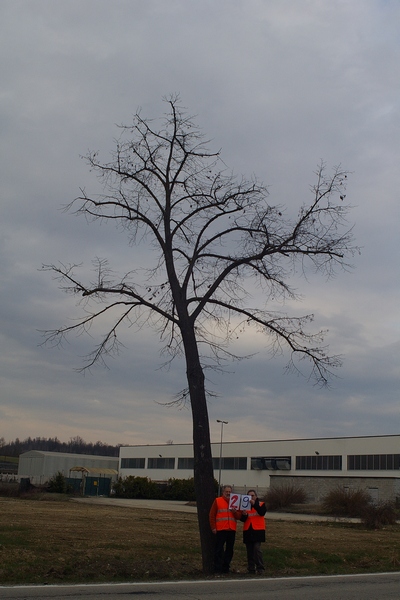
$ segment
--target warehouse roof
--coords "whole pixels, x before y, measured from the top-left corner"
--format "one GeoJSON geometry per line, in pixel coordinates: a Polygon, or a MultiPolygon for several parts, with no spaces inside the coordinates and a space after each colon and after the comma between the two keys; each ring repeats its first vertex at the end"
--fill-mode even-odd
{"type": "Polygon", "coordinates": [[[73,458],[71,457],[79,458],[83,458],[95,460],[111,460],[118,461],[118,457],[113,456],[97,455],[93,455],[74,453],[53,452],[49,451],[35,450],[31,450],[19,455],[22,457],[28,457],[43,456],[73,458]]]}

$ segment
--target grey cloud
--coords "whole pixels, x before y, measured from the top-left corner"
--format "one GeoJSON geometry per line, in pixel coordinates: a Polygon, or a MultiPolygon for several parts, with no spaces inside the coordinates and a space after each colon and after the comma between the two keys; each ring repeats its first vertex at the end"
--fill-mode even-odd
{"type": "Polygon", "coordinates": [[[78,315],[73,298],[63,295],[47,274],[39,271],[41,263],[83,263],[82,273],[89,274],[92,257],[109,257],[112,268],[122,271],[135,268],[146,256],[146,249],[130,248],[121,232],[62,212],[61,207],[78,195],[80,186],[94,193],[102,189],[79,156],[96,149],[106,161],[118,134],[117,124],[130,122],[131,116],[140,105],[144,116],[156,117],[165,110],[160,97],[171,92],[180,92],[183,104],[195,115],[215,150],[220,148],[228,168],[247,175],[254,173],[269,186],[271,203],[288,205],[288,213],[295,213],[302,202],[309,200],[313,173],[321,157],[330,167],[340,162],[349,171],[348,200],[355,207],[350,216],[362,254],[354,258],[355,269],[328,282],[309,273],[308,280],[293,279],[303,300],[282,308],[293,314],[315,313],[315,328],[329,328],[327,339],[333,353],[344,353],[344,364],[330,390],[315,389],[304,377],[283,374],[287,356],[269,359],[266,340],[250,336],[237,341],[238,350],[258,352],[253,359],[228,366],[226,374],[208,373],[210,388],[219,395],[209,400],[212,435],[218,439],[217,418],[228,418],[227,439],[397,433],[399,332],[398,227],[399,97],[397,75],[400,54],[399,23],[400,9],[398,3],[369,0],[331,4],[311,0],[305,12],[296,0],[280,3],[259,0],[188,3],[180,0],[139,2],[94,0],[71,0],[67,3],[39,0],[32,4],[17,0],[2,2],[0,47],[7,58],[0,67],[2,90],[0,116],[2,135],[0,256],[1,274],[0,303],[2,361],[0,414],[4,437],[81,435],[91,441],[139,443],[191,440],[190,411],[159,406],[185,386],[183,362],[162,370],[158,336],[149,331],[124,333],[125,349],[107,370],[96,369],[85,376],[74,372],[96,340],[77,338],[58,350],[40,347],[39,329],[53,328],[78,315]]]}

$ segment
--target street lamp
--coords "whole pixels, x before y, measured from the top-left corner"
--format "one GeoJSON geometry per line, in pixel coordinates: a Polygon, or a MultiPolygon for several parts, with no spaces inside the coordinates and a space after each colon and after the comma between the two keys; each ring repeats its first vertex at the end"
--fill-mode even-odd
{"type": "Polygon", "coordinates": [[[221,478],[222,458],[222,452],[223,432],[223,425],[229,423],[226,421],[220,420],[216,420],[216,422],[221,424],[221,429],[220,448],[219,471],[219,479],[218,481],[219,491],[220,496],[222,492],[221,489],[221,478]]]}

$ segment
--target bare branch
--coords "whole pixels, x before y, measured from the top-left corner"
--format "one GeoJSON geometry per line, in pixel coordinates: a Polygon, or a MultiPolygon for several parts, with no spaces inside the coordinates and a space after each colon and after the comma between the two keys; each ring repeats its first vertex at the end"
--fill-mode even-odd
{"type": "MultiPolygon", "coordinates": [[[[248,309],[253,284],[262,287],[266,302],[297,297],[289,281],[299,264],[305,277],[309,268],[331,278],[338,268],[350,269],[349,258],[357,250],[352,245],[352,228],[347,226],[346,219],[350,207],[344,204],[348,173],[338,165],[330,175],[322,161],[316,172],[316,182],[311,188],[311,201],[303,203],[297,216],[290,218],[283,207],[268,204],[268,188],[256,180],[239,179],[227,172],[218,152],[209,151],[209,143],[179,103],[179,97],[173,96],[165,100],[169,109],[158,129],[154,121],[144,119],[138,111],[131,126],[120,126],[121,134],[110,162],[102,163],[96,153],[88,154],[87,161],[104,183],[105,194],[93,198],[84,192],[68,207],[87,217],[117,222],[129,231],[132,245],[146,238],[157,252],[155,266],[152,270],[143,269],[143,277],[138,279],[136,272],[117,279],[104,262],[98,262],[96,280],[89,283],[78,281],[74,265],[44,266],[59,279],[61,288],[90,302],[106,302],[106,308],[99,311],[91,310],[77,324],[50,332],[50,339],[76,331],[86,331],[88,326],[110,309],[126,307],[114,324],[118,327],[129,318],[138,326],[149,323],[159,331],[166,352],[172,357],[183,352],[187,335],[209,348],[208,356],[219,366],[222,356],[239,358],[227,348],[234,340],[224,325],[227,314],[235,314],[250,322],[272,339],[274,348],[287,348],[292,356],[289,364],[293,369],[293,356],[310,359],[315,378],[326,384],[331,369],[339,365],[338,357],[327,357],[318,334],[305,333],[313,319],[306,317],[271,316],[271,312],[262,308],[248,309]]],[[[91,365],[114,349],[115,331],[113,325],[92,354],[91,365]]]]}

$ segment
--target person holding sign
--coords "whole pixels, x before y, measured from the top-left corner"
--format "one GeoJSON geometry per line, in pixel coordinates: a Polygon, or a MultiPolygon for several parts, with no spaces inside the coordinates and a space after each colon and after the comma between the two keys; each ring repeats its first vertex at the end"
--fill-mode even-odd
{"type": "Polygon", "coordinates": [[[251,489],[246,493],[250,498],[250,510],[243,510],[240,520],[244,523],[243,530],[243,541],[246,545],[248,566],[249,573],[263,573],[265,569],[261,549],[261,543],[265,541],[265,520],[264,516],[266,512],[266,503],[260,502],[255,491],[251,489]]]}
{"type": "Polygon", "coordinates": [[[236,533],[237,522],[241,517],[241,512],[230,507],[230,499],[232,490],[231,486],[225,485],[222,489],[222,495],[215,499],[209,513],[209,520],[211,529],[215,536],[214,569],[216,573],[229,573],[231,560],[232,560],[236,533]]]}

